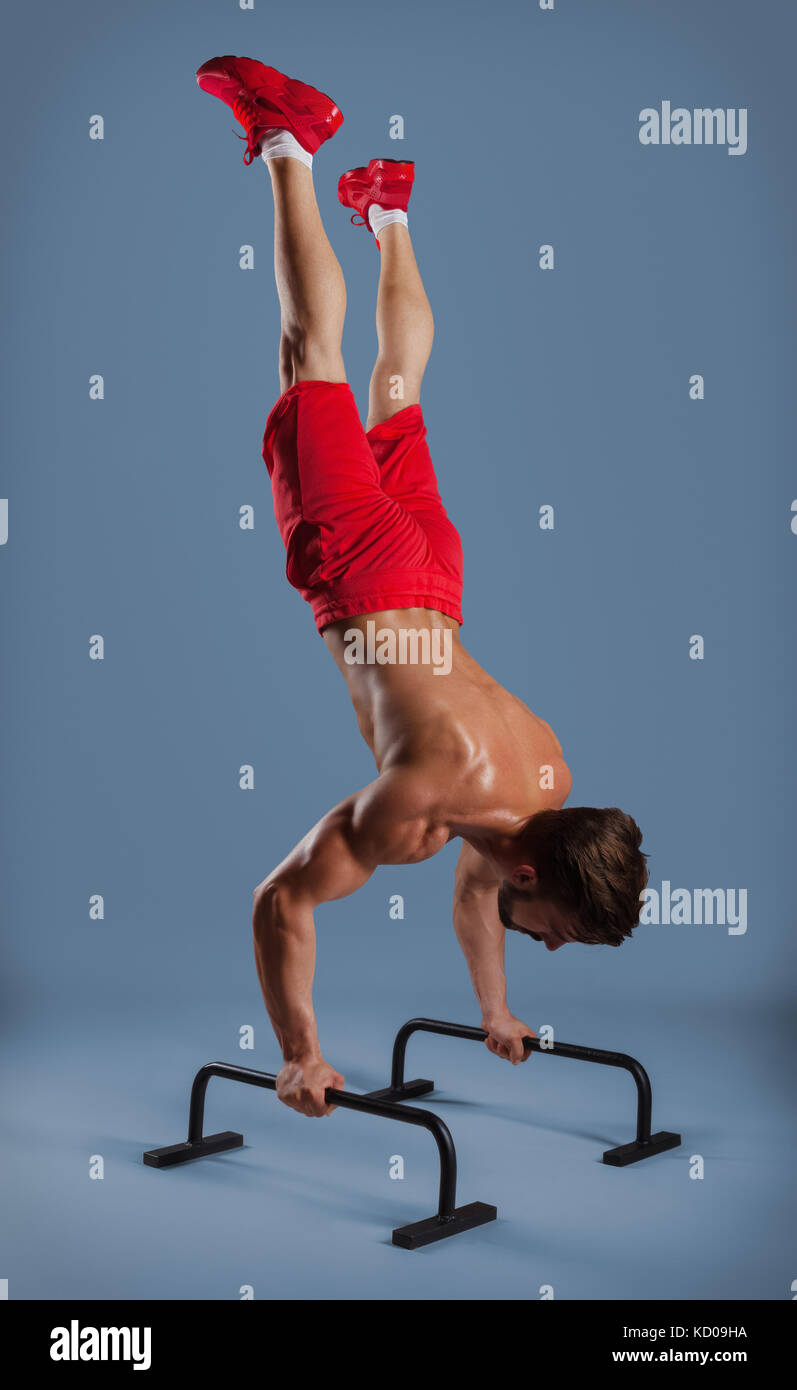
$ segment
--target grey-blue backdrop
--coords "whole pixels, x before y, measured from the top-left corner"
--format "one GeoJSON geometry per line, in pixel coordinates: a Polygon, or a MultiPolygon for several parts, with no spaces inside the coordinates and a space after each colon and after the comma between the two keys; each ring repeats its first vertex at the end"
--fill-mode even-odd
{"type": "MultiPolygon", "coordinates": [[[[3,547],[4,1057],[9,1095],[7,1240],[0,1270],[12,1298],[96,1297],[262,1298],[538,1298],[546,1285],[560,1298],[789,1298],[794,1277],[789,1053],[795,950],[793,902],[794,742],[787,691],[793,679],[794,199],[794,9],[775,0],[559,0],[545,11],[533,0],[275,5],[228,0],[43,1],[9,11],[2,101],[6,406],[0,491],[9,503],[3,547]],[[461,1198],[498,1202],[500,1222],[414,1256],[388,1245],[389,1228],[430,1212],[435,1162],[425,1135],[343,1112],[320,1124],[291,1114],[270,1095],[213,1083],[210,1129],[243,1128],[251,1148],[163,1174],[141,1166],[141,1150],[181,1139],[191,1072],[212,1055],[273,1071],[279,1060],[250,959],[250,890],[322,812],[373,774],[343,686],[301,600],[287,585],[259,441],[277,386],[270,196],[263,164],[244,168],[231,114],[196,89],[195,67],[225,51],[257,56],[332,92],[346,123],[316,159],[318,196],[350,290],[344,355],[361,407],[373,356],[377,251],[336,202],[339,172],[380,153],[418,161],[410,221],[438,327],[423,401],[442,493],[463,536],[466,560],[464,641],[481,663],[555,727],[575,777],[571,804],[620,804],[643,825],[653,887],[746,891],[746,932],[718,924],[648,924],[620,950],[575,947],[552,956],[524,939],[509,942],[510,1005],[534,1027],[553,1024],[559,1038],[637,1053],[653,1074],[655,1125],[683,1131],[683,1148],[627,1171],[600,1165],[601,1149],[632,1137],[629,1078],[543,1057],[512,1070],[469,1042],[415,1041],[411,1072],[436,1076],[461,1155],[461,1198]],[[748,111],[748,148],[641,145],[638,113],[662,103],[748,111]],[[241,765],[254,766],[255,790],[238,788],[241,765]],[[404,1181],[388,1176],[393,1153],[405,1157],[404,1181]],[[404,142],[388,138],[392,115],[404,117],[404,142]],[[540,269],[540,246],[554,246],[555,269],[540,269]],[[254,247],[254,269],[239,269],[240,246],[254,247]],[[254,530],[239,528],[242,505],[254,506],[254,530]],[[555,507],[555,529],[538,526],[543,505],[555,507]]],[[[392,1031],[412,1013],[479,1021],[449,919],[454,846],[426,865],[381,870],[357,896],[320,912],[316,1001],[325,1052],[356,1090],[384,1084],[392,1031]],[[392,893],[405,895],[404,921],[387,915],[392,893]]]]}

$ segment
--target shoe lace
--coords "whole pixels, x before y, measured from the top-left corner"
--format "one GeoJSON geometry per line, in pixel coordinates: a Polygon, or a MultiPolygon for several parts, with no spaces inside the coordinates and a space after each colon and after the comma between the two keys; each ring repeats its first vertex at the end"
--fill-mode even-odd
{"type": "Polygon", "coordinates": [[[251,141],[252,130],[256,124],[257,112],[256,102],[246,93],[242,91],[233,104],[233,113],[236,119],[247,130],[247,135],[243,136],[235,132],[237,138],[247,141],[247,148],[243,155],[243,161],[248,167],[254,160],[258,151],[252,148],[251,141]]]}
{"type": "Polygon", "coordinates": [[[355,226],[366,226],[370,227],[370,225],[365,217],[360,214],[355,212],[350,218],[351,224],[355,226]],[[359,221],[355,220],[359,217],[359,221]]]}

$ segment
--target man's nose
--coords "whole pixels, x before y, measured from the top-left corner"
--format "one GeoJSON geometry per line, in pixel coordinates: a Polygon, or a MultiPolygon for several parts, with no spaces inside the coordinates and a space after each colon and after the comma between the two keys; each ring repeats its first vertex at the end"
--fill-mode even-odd
{"type": "Polygon", "coordinates": [[[547,949],[552,952],[557,950],[565,943],[560,941],[553,942],[546,940],[545,944],[547,949]]]}

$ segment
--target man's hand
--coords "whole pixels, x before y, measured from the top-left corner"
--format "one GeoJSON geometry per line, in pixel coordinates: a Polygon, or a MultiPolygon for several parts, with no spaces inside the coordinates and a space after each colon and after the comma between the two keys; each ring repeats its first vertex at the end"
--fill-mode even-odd
{"type": "Polygon", "coordinates": [[[326,1103],[325,1094],[327,1088],[344,1089],[344,1077],[319,1056],[302,1060],[293,1060],[285,1063],[278,1074],[276,1087],[278,1098],[284,1103],[298,1112],[311,1117],[321,1117],[331,1114],[335,1107],[326,1103]]]}
{"type": "Polygon", "coordinates": [[[489,1034],[484,1043],[493,1054],[516,1065],[526,1060],[531,1052],[523,1047],[523,1038],[528,1037],[537,1037],[536,1033],[527,1025],[510,1014],[496,1020],[482,1019],[481,1027],[489,1034]]]}

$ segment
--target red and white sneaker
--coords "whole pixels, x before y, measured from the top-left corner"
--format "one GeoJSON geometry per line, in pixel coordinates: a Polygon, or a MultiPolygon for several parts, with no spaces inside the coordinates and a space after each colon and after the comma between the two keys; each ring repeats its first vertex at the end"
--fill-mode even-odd
{"type": "Polygon", "coordinates": [[[268,129],[284,129],[289,131],[311,155],[338,130],[343,121],[343,115],[330,97],[315,88],[250,58],[227,55],[209,60],[198,69],[196,76],[200,88],[226,102],[246,132],[247,144],[243,162],[250,165],[259,153],[261,140],[268,129]]]}
{"type": "Polygon", "coordinates": [[[338,186],[338,193],[340,204],[356,210],[350,219],[353,225],[371,227],[368,218],[368,208],[375,203],[382,209],[400,209],[406,213],[414,179],[414,162],[383,158],[371,160],[367,167],[359,167],[346,172],[341,176],[338,186]]]}

